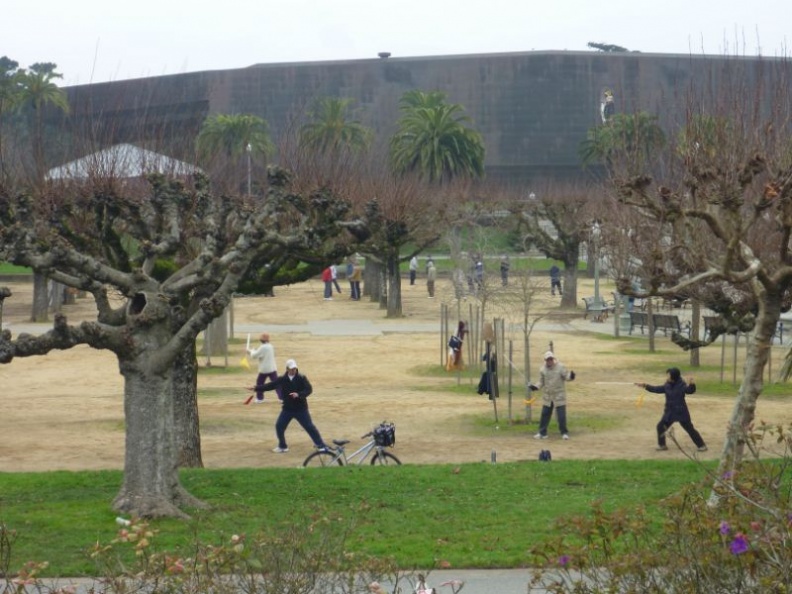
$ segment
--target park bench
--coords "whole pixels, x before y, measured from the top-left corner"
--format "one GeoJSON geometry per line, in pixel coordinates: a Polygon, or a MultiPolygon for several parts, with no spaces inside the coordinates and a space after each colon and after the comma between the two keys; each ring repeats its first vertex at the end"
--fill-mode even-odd
{"type": "Polygon", "coordinates": [[[631,335],[634,328],[639,327],[642,335],[644,333],[644,328],[647,327],[648,329],[649,321],[649,314],[645,312],[641,311],[629,311],[630,319],[630,325],[629,334],[631,335]]]}
{"type": "Polygon", "coordinates": [[[613,304],[609,304],[603,300],[600,299],[599,303],[596,303],[594,297],[582,297],[585,306],[584,317],[585,320],[591,314],[591,321],[604,322],[607,318],[609,313],[612,313],[615,309],[613,304]]]}
{"type": "Polygon", "coordinates": [[[666,314],[653,314],[653,324],[655,332],[658,330],[663,330],[664,335],[668,336],[669,331],[673,332],[682,333],[683,329],[689,333],[690,329],[690,325],[688,321],[683,326],[680,321],[678,315],[666,314]]]}
{"type": "MultiPolygon", "coordinates": [[[[689,334],[690,328],[689,322],[682,324],[677,315],[665,314],[652,314],[652,318],[654,333],[661,329],[666,337],[670,331],[681,333],[684,331],[689,334]]],[[[630,318],[630,325],[629,334],[631,335],[634,328],[638,327],[643,335],[644,329],[649,327],[649,314],[645,312],[635,311],[629,312],[630,318]]]]}

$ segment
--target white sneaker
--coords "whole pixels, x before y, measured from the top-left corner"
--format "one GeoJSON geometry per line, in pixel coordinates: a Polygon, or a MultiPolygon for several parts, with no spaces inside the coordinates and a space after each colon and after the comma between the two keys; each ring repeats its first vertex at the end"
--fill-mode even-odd
{"type": "Polygon", "coordinates": [[[548,439],[548,437],[547,435],[543,435],[540,433],[538,433],[534,435],[534,439],[548,439]]]}
{"type": "Polygon", "coordinates": [[[279,447],[275,447],[272,451],[275,453],[285,453],[289,451],[289,447],[283,448],[279,447]]]}
{"type": "Polygon", "coordinates": [[[562,437],[563,440],[569,440],[570,438],[568,434],[563,434],[562,437]]]}
{"type": "Polygon", "coordinates": [[[252,401],[256,404],[262,404],[266,401],[265,400],[264,398],[259,399],[257,398],[252,401]]]}

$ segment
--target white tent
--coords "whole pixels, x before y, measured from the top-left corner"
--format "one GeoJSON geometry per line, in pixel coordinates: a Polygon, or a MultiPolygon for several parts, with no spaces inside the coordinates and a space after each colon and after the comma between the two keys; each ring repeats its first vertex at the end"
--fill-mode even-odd
{"type": "Polygon", "coordinates": [[[47,179],[75,179],[97,177],[134,178],[151,173],[159,173],[176,176],[184,176],[201,170],[196,166],[170,157],[129,144],[118,144],[52,169],[47,174],[47,179]]]}

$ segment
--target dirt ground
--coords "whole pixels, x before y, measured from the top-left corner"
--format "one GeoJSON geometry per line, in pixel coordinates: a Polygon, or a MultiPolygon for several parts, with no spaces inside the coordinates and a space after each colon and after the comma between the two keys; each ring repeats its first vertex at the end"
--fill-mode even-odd
{"type": "MultiPolygon", "coordinates": [[[[235,300],[234,328],[253,327],[271,332],[280,368],[288,358],[295,358],[314,386],[309,409],[325,440],[347,438],[360,445],[360,436],[382,420],[394,421],[398,430],[395,452],[404,463],[424,463],[489,461],[494,449],[498,461],[535,460],[540,449],[550,449],[554,459],[682,458],[680,451],[655,452],[654,428],[662,410],[662,399],[630,386],[631,381],[663,382],[662,374],[643,378],[621,368],[628,350],[630,365],[664,365],[666,358],[685,361],[668,339],[657,337],[661,354],[641,355],[646,339],[602,340],[603,326],[582,320],[582,314],[556,318],[558,300],[544,295],[538,308],[549,313],[531,333],[532,365],[535,371],[551,340],[560,359],[579,376],[569,386],[568,422],[572,439],[562,442],[553,418],[548,441],[532,440],[537,424],[509,423],[508,395],[502,387],[497,424],[491,401],[475,393],[476,380],[463,378],[464,395],[452,390],[458,382],[455,373],[426,374],[433,367],[440,369],[440,304],[454,304],[447,282],[440,279],[437,299],[428,299],[423,278],[415,286],[403,285],[404,319],[387,321],[376,303],[348,300],[347,287],[331,301],[322,300],[322,283],[315,281],[277,289],[275,298],[247,297],[235,300]],[[321,335],[316,332],[327,321],[370,320],[383,330],[379,335],[321,335]],[[399,331],[417,324],[436,324],[437,331],[399,331]],[[270,327],[304,324],[303,328],[279,332],[270,327]]],[[[123,384],[114,355],[80,346],[64,352],[16,360],[0,367],[0,472],[123,468],[124,454],[123,384]]],[[[238,364],[244,353],[244,344],[235,346],[228,360],[233,373],[202,373],[199,378],[202,449],[206,468],[298,466],[311,450],[310,439],[295,422],[287,431],[290,452],[275,455],[274,423],[280,406],[270,395],[264,404],[244,406],[246,387],[254,383],[256,370],[244,371],[238,364]]],[[[693,419],[711,449],[703,457],[717,457],[734,400],[700,393],[688,399],[693,419]]],[[[6,303],[2,323],[16,335],[15,327],[28,322],[31,284],[4,283],[15,293],[6,303]]],[[[523,420],[525,409],[522,393],[522,353],[516,351],[512,418],[523,420]]],[[[776,421],[789,416],[780,402],[760,401],[757,417],[776,421]]],[[[93,304],[87,298],[64,308],[71,321],[92,318],[93,304]]],[[[677,428],[680,441],[689,452],[694,448],[686,434],[677,428]]],[[[474,301],[464,301],[462,310],[470,313],[474,301]]],[[[247,332],[235,331],[235,338],[244,342],[247,332]]],[[[521,337],[512,331],[508,336],[521,345],[521,337]]],[[[533,420],[538,420],[539,406],[533,405],[533,420]]],[[[501,364],[501,383],[506,379],[506,367],[501,364]]],[[[578,294],[592,290],[583,282],[578,294]]],[[[213,358],[214,367],[224,360],[213,358]]]]}

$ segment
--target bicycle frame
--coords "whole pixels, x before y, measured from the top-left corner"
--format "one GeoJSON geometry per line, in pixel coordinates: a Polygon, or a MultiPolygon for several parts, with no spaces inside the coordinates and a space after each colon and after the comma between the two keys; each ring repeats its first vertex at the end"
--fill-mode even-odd
{"type": "Polygon", "coordinates": [[[362,465],[372,451],[376,449],[378,452],[381,446],[377,446],[376,441],[372,440],[367,443],[351,454],[347,455],[344,446],[337,447],[337,457],[339,457],[343,460],[345,465],[346,465],[355,460],[359,457],[360,459],[355,463],[358,465],[362,465]]]}

